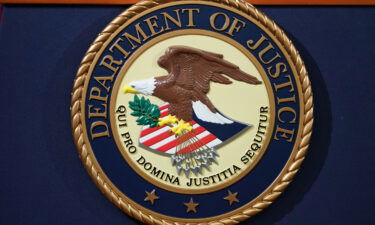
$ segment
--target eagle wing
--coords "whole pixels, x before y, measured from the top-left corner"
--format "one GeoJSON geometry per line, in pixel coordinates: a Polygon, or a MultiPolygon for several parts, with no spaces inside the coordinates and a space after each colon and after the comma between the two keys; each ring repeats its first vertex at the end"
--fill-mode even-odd
{"type": "Polygon", "coordinates": [[[233,83],[228,77],[238,81],[255,85],[263,83],[255,77],[242,71],[239,67],[225,60],[224,59],[223,55],[192,48],[183,46],[170,47],[170,50],[173,54],[173,59],[175,68],[174,73],[176,85],[192,91],[194,97],[193,102],[200,101],[208,107],[212,113],[216,113],[216,109],[208,98],[207,95],[210,89],[210,81],[227,85],[233,83]]]}

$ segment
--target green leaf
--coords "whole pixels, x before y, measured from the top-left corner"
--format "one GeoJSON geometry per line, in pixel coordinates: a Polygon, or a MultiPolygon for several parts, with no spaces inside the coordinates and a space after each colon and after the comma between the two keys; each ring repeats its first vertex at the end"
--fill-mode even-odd
{"type": "Polygon", "coordinates": [[[143,114],[139,111],[135,111],[130,114],[133,116],[138,117],[142,115],[143,114]]]}
{"type": "Polygon", "coordinates": [[[151,116],[152,106],[148,106],[147,109],[147,111],[146,111],[149,116],[150,114],[151,116]]]}
{"type": "Polygon", "coordinates": [[[148,104],[145,98],[143,96],[140,101],[140,104],[141,108],[143,111],[147,111],[148,104]]]}
{"type": "Polygon", "coordinates": [[[144,96],[140,97],[138,95],[134,95],[134,99],[133,101],[129,101],[129,107],[134,111],[130,113],[133,117],[138,117],[136,121],[138,125],[150,125],[150,127],[157,127],[158,125],[158,120],[160,116],[160,110],[158,106],[154,104],[152,104],[150,100],[145,98],[144,96]]]}
{"type": "Polygon", "coordinates": [[[135,121],[141,125],[147,125],[147,117],[143,115],[144,116],[141,116],[135,121]]]}
{"type": "Polygon", "coordinates": [[[129,105],[130,108],[134,111],[138,111],[141,109],[137,106],[133,105],[129,105]]]}
{"type": "Polygon", "coordinates": [[[134,95],[134,103],[138,105],[139,105],[140,101],[139,97],[137,96],[139,95],[134,95]]]}
{"type": "Polygon", "coordinates": [[[129,105],[132,106],[138,107],[138,104],[134,103],[136,102],[129,101],[129,105]]]}
{"type": "Polygon", "coordinates": [[[145,124],[149,125],[150,124],[154,121],[153,120],[149,118],[148,117],[145,121],[145,124]]]}
{"type": "Polygon", "coordinates": [[[150,113],[153,117],[158,119],[160,116],[160,111],[158,106],[157,105],[153,105],[151,108],[151,109],[150,113]]]}
{"type": "Polygon", "coordinates": [[[158,122],[154,122],[150,124],[150,126],[151,128],[156,127],[158,126],[158,122]]]}

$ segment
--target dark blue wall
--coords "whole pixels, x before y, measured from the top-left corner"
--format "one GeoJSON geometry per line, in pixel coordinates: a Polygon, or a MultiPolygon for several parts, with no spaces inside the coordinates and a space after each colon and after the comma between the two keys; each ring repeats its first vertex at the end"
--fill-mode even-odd
{"type": "MultiPolygon", "coordinates": [[[[89,45],[106,24],[127,7],[5,6],[0,32],[0,94],[2,102],[0,108],[0,225],[88,224],[92,225],[117,224],[137,224],[108,201],[93,184],[79,160],[73,143],[70,126],[70,93],[77,68],[89,45]]],[[[261,225],[336,225],[366,225],[374,224],[373,218],[375,197],[374,193],[375,155],[374,133],[375,125],[374,113],[375,107],[375,65],[374,61],[375,47],[375,7],[259,7],[284,28],[299,49],[311,75],[315,100],[315,130],[309,154],[300,172],[286,192],[270,207],[244,224],[261,225]]]]}

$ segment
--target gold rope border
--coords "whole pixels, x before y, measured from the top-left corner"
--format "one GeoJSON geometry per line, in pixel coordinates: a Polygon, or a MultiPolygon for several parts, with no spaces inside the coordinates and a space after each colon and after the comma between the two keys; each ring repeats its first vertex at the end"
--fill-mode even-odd
{"type": "MultiPolygon", "coordinates": [[[[147,214],[125,201],[112,190],[109,184],[106,183],[96,167],[93,163],[93,159],[89,153],[83,135],[83,127],[81,121],[85,115],[81,111],[82,96],[84,85],[88,72],[97,52],[101,49],[105,41],[122,25],[129,19],[146,10],[164,3],[174,2],[170,0],[144,0],[132,6],[118,16],[100,33],[87,52],[82,61],[78,70],[74,84],[72,94],[71,107],[72,129],[75,143],[80,157],[86,169],[99,188],[112,202],[129,215],[142,222],[149,224],[196,224],[202,225],[207,223],[183,223],[170,221],[147,214]]],[[[256,202],[242,211],[234,215],[227,218],[208,222],[213,225],[223,225],[236,224],[253,216],[270,205],[286,188],[298,171],[306,155],[312,133],[313,119],[313,100],[311,84],[304,64],[296,48],[277,24],[261,12],[248,3],[241,0],[204,0],[227,5],[248,14],[258,21],[270,31],[281,43],[284,46],[295,66],[301,82],[304,105],[303,129],[300,143],[296,154],[286,172],[269,193],[264,196],[262,200],[256,202]]]]}

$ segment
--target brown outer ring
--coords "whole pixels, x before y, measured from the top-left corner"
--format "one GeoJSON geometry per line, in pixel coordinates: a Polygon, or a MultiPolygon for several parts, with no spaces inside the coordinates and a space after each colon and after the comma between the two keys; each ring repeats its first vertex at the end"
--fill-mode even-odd
{"type": "Polygon", "coordinates": [[[206,0],[202,1],[192,0],[184,3],[206,4],[220,6],[236,12],[256,22],[278,45],[283,52],[291,66],[297,83],[299,97],[300,97],[301,121],[299,125],[300,129],[292,154],[283,170],[272,184],[259,196],[244,206],[228,213],[213,217],[197,219],[187,219],[171,217],[150,211],[134,202],[122,194],[110,181],[100,167],[96,160],[86,136],[84,133],[84,104],[84,88],[86,79],[94,58],[101,49],[103,45],[119,27],[131,18],[146,10],[166,3],[175,2],[175,4],[182,4],[176,1],[166,0],[144,0],[132,6],[113,20],[99,35],[89,49],[82,61],[77,73],[73,88],[71,107],[72,129],[74,140],[80,157],[86,169],[98,187],[112,202],[129,215],[145,223],[154,224],[235,224],[251,217],[270,205],[285,189],[299,170],[300,166],[306,155],[312,133],[313,117],[313,101],[311,85],[305,66],[298,52],[292,43],[281,29],[270,19],[251,5],[241,0],[206,0]]]}

